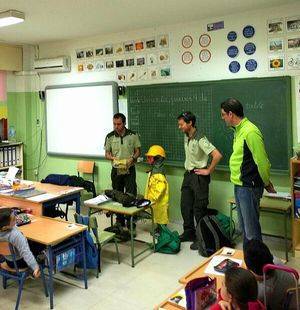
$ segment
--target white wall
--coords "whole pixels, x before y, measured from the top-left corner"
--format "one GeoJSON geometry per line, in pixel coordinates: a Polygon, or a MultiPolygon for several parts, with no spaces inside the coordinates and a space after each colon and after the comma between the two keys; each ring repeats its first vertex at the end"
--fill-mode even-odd
{"type": "MultiPolygon", "coordinates": [[[[116,70],[96,72],[77,73],[76,49],[103,46],[107,44],[114,44],[131,40],[141,39],[162,34],[169,34],[170,46],[171,79],[163,80],[138,81],[127,85],[172,82],[197,81],[242,78],[287,75],[300,76],[300,70],[268,71],[268,47],[267,20],[277,18],[283,18],[295,16],[296,12],[300,12],[300,0],[298,3],[249,12],[216,17],[183,24],[179,24],[139,30],[130,32],[96,36],[73,40],[39,44],[39,58],[52,57],[63,55],[70,55],[72,60],[72,72],[64,74],[55,74],[41,75],[40,79],[36,77],[17,77],[15,83],[8,83],[10,91],[14,88],[23,92],[25,88],[29,91],[43,89],[48,85],[91,82],[98,81],[116,81],[116,70]],[[198,56],[200,49],[198,41],[200,34],[207,33],[206,24],[213,22],[221,21],[225,22],[225,29],[208,32],[212,40],[208,48],[212,54],[211,60],[207,63],[201,63],[198,56]],[[227,33],[232,30],[238,31],[238,39],[234,44],[238,46],[240,50],[239,56],[235,59],[240,62],[241,68],[239,72],[233,75],[228,69],[228,65],[233,59],[229,58],[226,53],[228,46],[232,44],[227,40],[227,33]],[[191,65],[184,65],[181,60],[182,53],[186,50],[181,45],[182,36],[189,34],[195,39],[191,50],[195,58],[191,65]],[[243,27],[249,24],[255,26],[255,36],[250,39],[245,39],[242,34],[243,27]],[[259,64],[255,72],[248,72],[244,67],[245,61],[250,58],[255,58],[259,64]],[[254,42],[257,48],[254,55],[248,56],[243,52],[244,44],[250,41],[254,42]]],[[[294,145],[297,141],[296,132],[296,125],[294,122],[294,145]]],[[[287,34],[281,35],[286,38],[287,34]]],[[[299,32],[295,34],[300,36],[299,32]]]]}

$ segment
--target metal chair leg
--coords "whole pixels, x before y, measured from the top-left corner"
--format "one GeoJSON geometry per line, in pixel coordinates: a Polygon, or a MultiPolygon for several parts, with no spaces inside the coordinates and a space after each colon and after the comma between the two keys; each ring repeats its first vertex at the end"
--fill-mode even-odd
{"type": "Polygon", "coordinates": [[[18,294],[16,303],[15,310],[18,310],[21,298],[23,286],[25,278],[22,277],[22,279],[20,279],[19,283],[18,294]]]}
{"type": "Polygon", "coordinates": [[[7,287],[7,279],[4,275],[2,279],[3,281],[3,289],[6,289],[7,287]]]}
{"type": "Polygon", "coordinates": [[[118,244],[116,239],[114,236],[114,241],[116,249],[117,256],[118,262],[119,265],[120,263],[120,257],[119,253],[118,244]]]}
{"type": "Polygon", "coordinates": [[[99,273],[101,273],[101,262],[100,258],[101,254],[101,249],[99,245],[98,247],[98,262],[97,275],[97,279],[99,277],[99,273]]]}

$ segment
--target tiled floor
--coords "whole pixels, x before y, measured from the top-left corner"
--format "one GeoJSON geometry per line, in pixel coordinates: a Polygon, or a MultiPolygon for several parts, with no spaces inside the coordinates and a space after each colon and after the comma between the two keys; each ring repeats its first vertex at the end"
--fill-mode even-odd
{"type": "MultiPolygon", "coordinates": [[[[54,297],[55,309],[60,309],[64,310],[73,309],[90,309],[94,310],[98,309],[109,310],[119,309],[126,310],[150,310],[164,299],[179,286],[178,279],[204,259],[196,252],[189,249],[190,243],[183,243],[180,253],[176,255],[167,255],[158,253],[146,255],[151,252],[146,253],[133,269],[130,265],[130,250],[129,243],[119,245],[121,256],[121,264],[118,265],[115,254],[115,249],[113,244],[109,244],[103,249],[102,256],[102,272],[98,279],[95,276],[95,271],[89,271],[88,290],[83,289],[82,282],[76,281],[72,279],[67,279],[76,285],[72,285],[56,281],[54,287],[54,297]]],[[[21,301],[21,309],[40,310],[45,309],[49,309],[49,300],[44,297],[41,280],[35,280],[27,279],[21,301]]],[[[9,288],[5,290],[0,285],[0,310],[14,309],[17,291],[16,284],[12,284],[9,288]]],[[[283,246],[283,242],[275,239],[264,239],[275,255],[279,257],[284,257],[283,246]]],[[[149,228],[149,223],[139,223],[137,232],[139,238],[150,241],[149,228]]],[[[291,258],[288,265],[299,268],[300,264],[300,259],[291,258]]],[[[109,219],[102,215],[99,219],[102,227],[109,226],[109,219]]],[[[174,224],[169,226],[181,232],[181,227],[174,224]]],[[[137,244],[137,248],[144,245],[137,244]]],[[[240,242],[237,247],[241,248],[240,242]]]]}

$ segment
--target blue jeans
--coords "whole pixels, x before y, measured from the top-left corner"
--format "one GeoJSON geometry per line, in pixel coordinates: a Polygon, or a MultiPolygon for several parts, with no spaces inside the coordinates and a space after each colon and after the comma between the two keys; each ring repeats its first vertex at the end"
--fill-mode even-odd
{"type": "Polygon", "coordinates": [[[243,242],[244,246],[248,240],[256,239],[262,241],[261,228],[259,221],[259,209],[260,199],[262,196],[264,188],[262,187],[256,187],[254,188],[235,185],[234,188],[235,199],[236,203],[239,222],[240,227],[243,232],[243,238],[244,238],[243,242]]]}

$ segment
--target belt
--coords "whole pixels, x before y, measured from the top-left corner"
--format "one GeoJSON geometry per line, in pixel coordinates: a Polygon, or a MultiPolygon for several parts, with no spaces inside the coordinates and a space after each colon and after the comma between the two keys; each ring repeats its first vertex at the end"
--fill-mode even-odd
{"type": "Polygon", "coordinates": [[[205,169],[208,167],[207,166],[200,168],[195,168],[191,170],[186,170],[187,172],[192,174],[193,172],[194,174],[196,169],[198,169],[196,170],[201,169],[205,169]]]}

